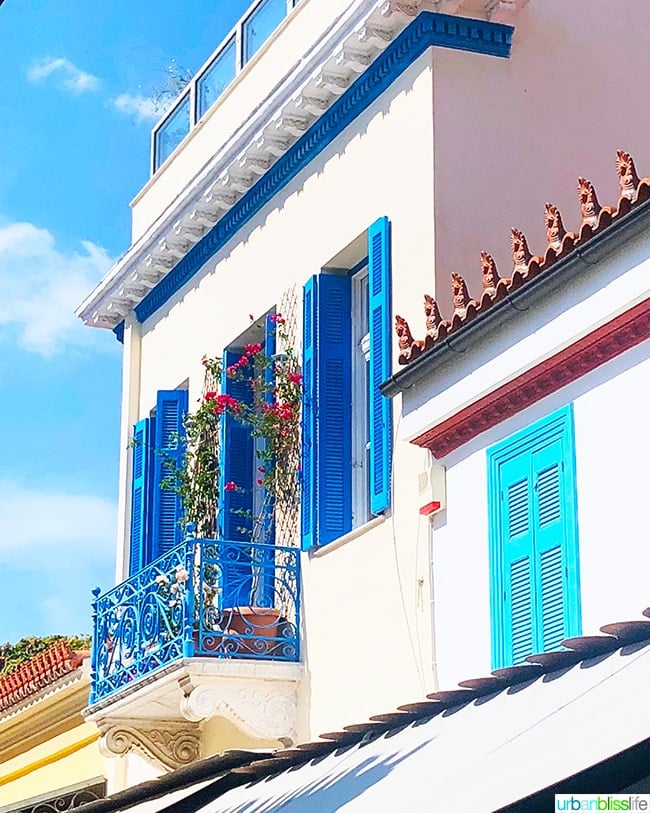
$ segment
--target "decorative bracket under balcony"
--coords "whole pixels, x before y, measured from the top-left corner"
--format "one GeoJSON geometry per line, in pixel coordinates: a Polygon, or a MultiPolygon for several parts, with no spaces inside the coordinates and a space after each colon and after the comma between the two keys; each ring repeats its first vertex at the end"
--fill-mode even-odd
{"type": "Polygon", "coordinates": [[[139,720],[135,719],[119,720],[116,719],[99,723],[99,728],[102,734],[100,749],[105,756],[124,756],[134,750],[163,770],[173,770],[198,760],[200,756],[200,731],[198,726],[187,722],[139,720]]]}
{"type": "Polygon", "coordinates": [[[250,736],[266,740],[277,740],[288,746],[296,742],[297,710],[297,692],[295,683],[290,683],[242,686],[235,684],[216,687],[204,684],[194,685],[191,679],[187,678],[180,682],[184,692],[180,707],[185,719],[192,722],[199,722],[218,714],[224,715],[250,736]]]}

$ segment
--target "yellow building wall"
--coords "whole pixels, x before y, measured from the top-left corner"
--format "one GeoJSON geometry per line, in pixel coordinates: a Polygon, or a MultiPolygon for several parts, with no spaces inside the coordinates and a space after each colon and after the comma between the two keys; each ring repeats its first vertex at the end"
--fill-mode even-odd
{"type": "Polygon", "coordinates": [[[55,794],[57,790],[76,785],[104,775],[103,759],[99,750],[99,733],[94,725],[89,723],[82,723],[74,728],[51,739],[7,761],[0,764],[0,807],[50,793],[55,794]]]}

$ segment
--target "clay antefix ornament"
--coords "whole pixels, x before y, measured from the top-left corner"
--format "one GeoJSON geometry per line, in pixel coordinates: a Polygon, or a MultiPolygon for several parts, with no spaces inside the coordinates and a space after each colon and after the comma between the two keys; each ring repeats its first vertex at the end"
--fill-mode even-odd
{"type": "Polygon", "coordinates": [[[583,219],[583,223],[587,223],[592,226],[596,226],[598,221],[598,217],[602,209],[597,197],[595,189],[591,181],[579,176],[577,190],[581,208],[581,214],[583,219]]]}
{"type": "Polygon", "coordinates": [[[406,320],[397,314],[395,320],[395,328],[398,338],[399,355],[398,360],[399,364],[404,365],[417,358],[422,352],[424,343],[420,340],[415,340],[412,335],[408,324],[406,320]]]}
{"type": "Polygon", "coordinates": [[[426,332],[424,348],[426,350],[433,345],[438,336],[438,327],[442,321],[442,318],[436,301],[429,295],[425,293],[424,298],[424,307],[426,322],[426,332]]]}
{"type": "Polygon", "coordinates": [[[513,257],[514,271],[518,271],[524,273],[528,270],[528,265],[532,257],[531,253],[528,246],[526,237],[522,231],[513,227],[511,230],[511,248],[513,257]]]}
{"type": "MultiPolygon", "coordinates": [[[[501,279],[495,262],[493,258],[488,252],[481,251],[481,264],[483,292],[489,294],[492,298],[496,293],[497,287],[501,279]]],[[[505,285],[509,284],[510,280],[504,278],[503,283],[505,285]]]]}
{"type": "Polygon", "coordinates": [[[465,317],[468,306],[472,301],[468,291],[467,286],[463,278],[455,272],[452,272],[453,301],[454,313],[461,317],[462,320],[465,317]]]}
{"type": "Polygon", "coordinates": [[[628,152],[621,150],[617,150],[616,156],[616,168],[619,179],[619,183],[621,191],[621,196],[633,202],[635,201],[640,180],[635,167],[634,160],[628,152]]]}
{"type": "Polygon", "coordinates": [[[564,227],[561,215],[558,208],[550,203],[546,203],[544,215],[545,221],[548,246],[556,250],[560,249],[563,240],[567,233],[564,227]]]}

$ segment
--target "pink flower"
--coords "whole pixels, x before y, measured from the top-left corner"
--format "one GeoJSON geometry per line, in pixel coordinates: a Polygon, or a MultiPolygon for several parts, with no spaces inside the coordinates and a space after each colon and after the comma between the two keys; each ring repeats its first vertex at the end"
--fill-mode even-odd
{"type": "Polygon", "coordinates": [[[254,320],[254,316],[251,314],[249,314],[249,319],[252,323],[254,320]]]}
{"type": "Polygon", "coordinates": [[[263,481],[262,479],[258,479],[257,482],[257,484],[261,486],[262,484],[263,486],[263,481]]]}
{"type": "Polygon", "coordinates": [[[235,491],[237,488],[237,484],[233,481],[229,481],[231,482],[226,483],[224,487],[224,490],[229,492],[231,491],[235,491]]]}
{"type": "Polygon", "coordinates": [[[217,392],[215,391],[211,391],[206,393],[204,397],[205,401],[210,401],[214,400],[217,396],[217,392]]]}
{"type": "Polygon", "coordinates": [[[187,582],[189,578],[189,574],[187,570],[181,566],[177,566],[175,574],[175,579],[177,583],[183,583],[187,582]]]}
{"type": "Polygon", "coordinates": [[[262,349],[262,344],[258,343],[250,343],[245,345],[246,355],[251,356],[258,354],[262,349]]]}
{"type": "Polygon", "coordinates": [[[298,385],[301,384],[302,380],[302,375],[298,373],[293,372],[289,374],[289,381],[294,384],[298,385]]]}

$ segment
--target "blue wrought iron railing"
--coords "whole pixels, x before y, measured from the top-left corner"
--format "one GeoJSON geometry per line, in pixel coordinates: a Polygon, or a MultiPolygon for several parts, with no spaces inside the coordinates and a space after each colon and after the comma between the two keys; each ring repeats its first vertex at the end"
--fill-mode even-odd
{"type": "Polygon", "coordinates": [[[94,624],[91,663],[91,705],[176,661],[196,656],[224,658],[299,661],[300,577],[300,553],[296,548],[254,543],[196,539],[190,537],[182,544],[160,557],[141,571],[103,595],[96,589],[93,605],[94,624]]]}
{"type": "Polygon", "coordinates": [[[152,174],[161,166],[215,102],[300,0],[253,0],[250,7],[195,77],[191,80],[165,117],[154,129],[152,140],[152,174]]]}

